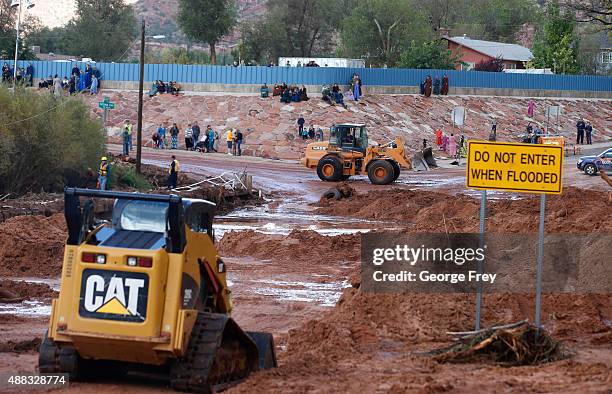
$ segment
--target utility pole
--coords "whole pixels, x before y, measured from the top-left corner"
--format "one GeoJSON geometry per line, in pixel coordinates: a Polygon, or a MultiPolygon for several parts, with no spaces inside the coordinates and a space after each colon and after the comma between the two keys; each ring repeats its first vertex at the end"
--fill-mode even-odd
{"type": "Polygon", "coordinates": [[[144,73],[145,35],[145,22],[144,18],[142,19],[141,34],[140,61],[139,91],[137,131],[137,147],[136,168],[136,172],[140,174],[141,173],[142,135],[143,113],[143,93],[144,77],[144,73]]]}
{"type": "Polygon", "coordinates": [[[16,36],[15,53],[15,57],[13,71],[13,89],[16,89],[17,66],[18,59],[19,39],[20,28],[22,8],[22,4],[24,0],[20,0],[19,2],[18,11],[18,16],[16,28],[16,36]]]}

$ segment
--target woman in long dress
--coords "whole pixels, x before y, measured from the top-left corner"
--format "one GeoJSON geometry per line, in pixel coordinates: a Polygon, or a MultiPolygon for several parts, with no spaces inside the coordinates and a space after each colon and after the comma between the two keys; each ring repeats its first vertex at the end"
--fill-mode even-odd
{"type": "Polygon", "coordinates": [[[449,139],[449,154],[452,158],[456,158],[457,152],[457,142],[453,134],[452,133],[449,139]]]}

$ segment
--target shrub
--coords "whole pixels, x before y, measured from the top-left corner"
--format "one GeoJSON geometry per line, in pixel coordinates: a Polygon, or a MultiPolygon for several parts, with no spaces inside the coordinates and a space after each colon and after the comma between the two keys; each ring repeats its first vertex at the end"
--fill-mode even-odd
{"type": "Polygon", "coordinates": [[[115,188],[131,187],[141,191],[152,189],[152,186],[144,175],[136,173],[134,166],[127,164],[116,162],[111,164],[110,177],[110,187],[115,188]]]}
{"type": "Polygon", "coordinates": [[[61,191],[65,185],[83,175],[89,167],[96,170],[105,147],[105,132],[100,121],[91,117],[89,108],[78,98],[54,97],[48,94],[39,94],[31,90],[19,88],[13,93],[4,86],[0,86],[0,192],[19,195],[32,191],[61,191]]]}

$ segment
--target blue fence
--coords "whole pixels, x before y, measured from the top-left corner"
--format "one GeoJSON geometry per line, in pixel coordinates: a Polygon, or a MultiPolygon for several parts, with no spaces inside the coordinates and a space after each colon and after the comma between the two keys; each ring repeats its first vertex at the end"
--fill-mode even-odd
{"type": "MultiPolygon", "coordinates": [[[[612,77],[597,76],[548,75],[521,74],[439,70],[348,68],[237,67],[163,64],[147,64],[145,68],[145,81],[161,80],[168,81],[172,80],[182,83],[211,84],[272,84],[280,82],[292,84],[319,85],[333,83],[346,84],[353,73],[358,73],[363,81],[364,85],[397,86],[418,86],[426,75],[441,76],[448,74],[451,87],[478,88],[493,88],[586,91],[612,91],[612,77]]],[[[138,64],[119,63],[94,63],[101,72],[103,80],[124,81],[138,81],[139,68],[138,64]]],[[[74,63],[65,62],[33,61],[34,77],[38,79],[57,74],[60,78],[70,75],[74,63]]],[[[31,62],[19,61],[19,66],[25,68],[31,62]]],[[[78,62],[78,67],[84,69],[86,63],[78,62]]]]}

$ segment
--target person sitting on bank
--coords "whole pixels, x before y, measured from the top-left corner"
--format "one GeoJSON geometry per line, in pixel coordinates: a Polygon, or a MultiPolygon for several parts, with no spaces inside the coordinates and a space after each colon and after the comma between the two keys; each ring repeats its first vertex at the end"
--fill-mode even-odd
{"type": "Polygon", "coordinates": [[[299,92],[299,101],[308,101],[309,99],[308,95],[307,94],[307,90],[305,86],[303,84],[302,87],[299,92]]]}

